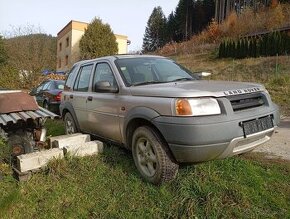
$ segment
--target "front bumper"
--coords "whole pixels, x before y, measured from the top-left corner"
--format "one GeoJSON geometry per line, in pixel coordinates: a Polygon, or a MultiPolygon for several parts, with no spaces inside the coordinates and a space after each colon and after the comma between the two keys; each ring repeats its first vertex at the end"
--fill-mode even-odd
{"type": "Polygon", "coordinates": [[[188,162],[193,163],[228,157],[246,152],[252,150],[257,146],[264,143],[270,139],[279,122],[280,117],[278,108],[275,104],[269,111],[269,107],[258,110],[247,110],[247,112],[220,115],[216,116],[196,117],[189,117],[185,118],[179,117],[156,117],[152,122],[159,130],[167,142],[173,155],[178,162],[188,162]],[[268,115],[272,115],[274,127],[260,132],[249,135],[245,138],[243,128],[240,126],[240,122],[263,117],[268,115]]]}

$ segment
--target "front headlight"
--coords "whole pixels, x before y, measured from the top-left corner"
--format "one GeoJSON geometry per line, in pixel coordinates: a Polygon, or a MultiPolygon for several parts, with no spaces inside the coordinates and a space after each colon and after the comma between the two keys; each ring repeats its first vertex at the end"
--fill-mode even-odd
{"type": "Polygon", "coordinates": [[[212,115],[216,115],[221,114],[221,110],[218,103],[216,99],[212,98],[191,98],[189,99],[186,98],[182,99],[177,99],[175,102],[175,111],[176,115],[181,116],[199,116],[212,115]]]}

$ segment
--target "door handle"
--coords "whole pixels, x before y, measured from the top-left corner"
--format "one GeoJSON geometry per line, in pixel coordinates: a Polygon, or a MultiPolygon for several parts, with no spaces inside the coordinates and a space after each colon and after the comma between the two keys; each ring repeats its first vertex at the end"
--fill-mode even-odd
{"type": "Polygon", "coordinates": [[[93,99],[93,97],[92,96],[88,96],[87,100],[90,101],[94,100],[93,99]]]}
{"type": "Polygon", "coordinates": [[[71,100],[72,98],[73,100],[73,95],[72,94],[69,96],[71,100]]]}

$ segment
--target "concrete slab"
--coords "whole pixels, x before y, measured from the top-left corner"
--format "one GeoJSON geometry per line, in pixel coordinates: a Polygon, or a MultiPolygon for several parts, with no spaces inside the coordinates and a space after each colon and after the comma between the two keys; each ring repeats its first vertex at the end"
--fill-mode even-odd
{"type": "Polygon", "coordinates": [[[64,153],[65,155],[68,154],[72,156],[76,156],[80,157],[92,155],[100,153],[104,152],[103,151],[103,143],[99,141],[91,141],[81,144],[77,145],[73,145],[65,146],[64,149],[64,153]]]}
{"type": "Polygon", "coordinates": [[[74,145],[80,145],[90,141],[90,135],[86,134],[76,133],[77,134],[68,135],[64,135],[53,137],[51,137],[49,141],[50,143],[50,147],[53,148],[61,148],[61,149],[65,147],[65,146],[74,145]]]}
{"type": "Polygon", "coordinates": [[[54,148],[54,149],[47,150],[39,152],[29,153],[30,154],[25,154],[18,156],[17,157],[17,167],[20,172],[25,172],[38,169],[46,166],[51,159],[56,158],[62,158],[64,157],[63,150],[58,148],[54,148]]]}

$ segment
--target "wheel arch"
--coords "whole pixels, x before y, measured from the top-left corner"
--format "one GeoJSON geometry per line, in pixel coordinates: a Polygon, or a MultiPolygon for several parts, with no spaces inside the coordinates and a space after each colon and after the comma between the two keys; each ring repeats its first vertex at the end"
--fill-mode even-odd
{"type": "Polygon", "coordinates": [[[72,116],[74,120],[77,127],[77,131],[80,131],[80,127],[78,122],[76,114],[71,103],[64,103],[62,107],[61,108],[61,113],[60,111],[62,119],[64,120],[65,116],[66,113],[70,113],[72,116]]]}
{"type": "MultiPolygon", "coordinates": [[[[141,126],[147,126],[153,129],[156,133],[162,140],[163,142],[167,144],[167,142],[164,137],[160,131],[152,122],[153,119],[160,116],[161,115],[157,112],[149,108],[142,107],[138,107],[131,111],[130,113],[125,121],[123,129],[123,137],[125,145],[125,147],[131,150],[132,146],[132,140],[133,134],[136,129],[141,126]]],[[[170,150],[169,146],[168,149],[170,150]]]]}

